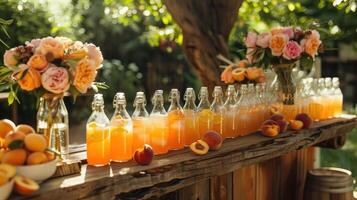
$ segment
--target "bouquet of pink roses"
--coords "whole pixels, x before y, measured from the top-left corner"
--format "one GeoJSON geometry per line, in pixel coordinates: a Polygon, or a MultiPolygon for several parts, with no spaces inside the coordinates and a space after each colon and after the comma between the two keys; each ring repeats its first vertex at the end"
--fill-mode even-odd
{"type": "Polygon", "coordinates": [[[72,41],[71,39],[63,37],[47,37],[40,39],[34,39],[24,45],[16,47],[6,51],[4,55],[4,63],[5,67],[0,67],[0,85],[7,86],[10,88],[9,101],[10,105],[16,97],[18,87],[25,91],[33,92],[40,97],[45,94],[58,95],[63,95],[66,91],[75,96],[81,93],[86,93],[88,88],[92,87],[96,88],[104,85],[94,82],[98,69],[101,68],[103,60],[102,54],[99,48],[92,44],[83,43],[79,41],[72,41]]]}
{"type": "Polygon", "coordinates": [[[296,27],[282,27],[272,29],[271,31],[259,34],[255,32],[249,32],[245,40],[245,44],[247,48],[246,57],[249,62],[256,65],[266,67],[271,65],[288,64],[294,63],[299,60],[301,65],[306,69],[312,68],[314,58],[318,53],[321,43],[319,32],[315,30],[302,30],[296,27]]]}

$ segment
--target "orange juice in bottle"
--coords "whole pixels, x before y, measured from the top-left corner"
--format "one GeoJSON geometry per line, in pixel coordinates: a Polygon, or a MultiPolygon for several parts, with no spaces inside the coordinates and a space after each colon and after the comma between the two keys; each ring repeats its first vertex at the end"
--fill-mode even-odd
{"type": "Polygon", "coordinates": [[[211,123],[212,113],[210,109],[210,103],[208,99],[208,91],[207,87],[201,87],[200,93],[199,96],[200,101],[198,106],[197,109],[197,127],[199,134],[200,137],[203,137],[206,132],[211,129],[211,123]]]}
{"type": "Polygon", "coordinates": [[[234,85],[229,85],[226,92],[226,98],[225,105],[224,103],[225,109],[223,131],[223,138],[233,138],[237,136],[236,129],[234,121],[235,121],[235,117],[236,105],[235,105],[237,102],[236,97],[236,93],[234,85]]]}
{"type": "Polygon", "coordinates": [[[214,98],[210,108],[212,113],[212,118],[211,120],[212,124],[211,129],[222,135],[223,131],[224,121],[225,107],[223,101],[223,94],[222,87],[218,86],[215,86],[213,93],[213,98],[214,98]]]}
{"type": "Polygon", "coordinates": [[[187,146],[198,140],[200,137],[197,127],[196,120],[197,120],[196,113],[196,106],[195,102],[196,98],[193,88],[187,88],[185,92],[184,98],[185,102],[183,109],[184,115],[184,131],[185,145],[187,146]]]}
{"type": "Polygon", "coordinates": [[[102,166],[106,165],[110,163],[110,142],[109,123],[110,123],[108,118],[104,112],[104,100],[102,94],[96,94],[92,103],[92,113],[87,122],[86,129],[87,156],[87,161],[88,165],[97,166],[102,166]]]}
{"type": "Polygon", "coordinates": [[[163,154],[168,152],[168,123],[167,114],[164,107],[163,91],[161,90],[156,90],[152,99],[153,107],[152,111],[149,118],[150,124],[149,132],[150,138],[150,143],[152,148],[153,148],[155,155],[159,154],[163,154]]]}
{"type": "Polygon", "coordinates": [[[337,117],[338,116],[341,114],[342,114],[343,106],[343,95],[341,90],[339,86],[339,79],[338,77],[334,77],[332,80],[333,90],[333,116],[337,117]]]}
{"type": "Polygon", "coordinates": [[[111,161],[122,162],[132,159],[133,153],[133,145],[132,147],[133,139],[132,122],[130,116],[126,110],[126,101],[124,93],[117,93],[114,98],[113,104],[115,111],[112,117],[111,122],[110,129],[111,157],[111,161]]]}
{"type": "Polygon", "coordinates": [[[250,100],[248,94],[248,88],[246,84],[242,84],[240,88],[240,97],[236,104],[235,109],[236,107],[235,118],[235,127],[237,127],[237,136],[242,136],[247,135],[248,131],[249,133],[248,127],[249,129],[248,125],[250,122],[250,117],[251,119],[250,112],[250,100]]]}
{"type": "Polygon", "coordinates": [[[320,101],[321,109],[319,113],[319,120],[322,120],[327,119],[328,113],[327,107],[328,103],[327,95],[326,91],[325,82],[324,78],[319,78],[318,80],[318,84],[317,91],[320,98],[320,101]]]}
{"type": "Polygon", "coordinates": [[[148,126],[149,115],[145,107],[146,105],[146,98],[144,93],[142,92],[137,92],[134,102],[134,105],[135,109],[132,115],[133,133],[133,145],[132,143],[133,148],[133,152],[134,152],[139,148],[143,148],[145,143],[146,144],[150,144],[150,139],[149,135],[148,126]]]}
{"type": "Polygon", "coordinates": [[[178,90],[176,89],[172,89],[170,93],[169,99],[171,103],[171,104],[168,110],[168,150],[172,149],[174,150],[183,148],[185,144],[184,132],[183,128],[184,124],[184,115],[183,110],[180,104],[180,95],[178,90]]]}

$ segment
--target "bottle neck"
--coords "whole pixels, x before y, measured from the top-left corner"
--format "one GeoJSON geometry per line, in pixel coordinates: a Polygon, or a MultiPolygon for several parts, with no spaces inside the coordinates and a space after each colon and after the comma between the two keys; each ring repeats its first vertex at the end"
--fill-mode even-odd
{"type": "Polygon", "coordinates": [[[194,98],[187,97],[186,101],[185,102],[184,109],[190,109],[195,110],[196,108],[196,106],[194,98]]]}
{"type": "Polygon", "coordinates": [[[181,109],[181,106],[178,99],[172,99],[171,102],[169,109],[169,111],[177,109],[181,109]]]}
{"type": "Polygon", "coordinates": [[[200,102],[198,107],[201,108],[209,108],[210,107],[210,103],[208,99],[208,96],[206,95],[202,95],[201,98],[200,102]]]}

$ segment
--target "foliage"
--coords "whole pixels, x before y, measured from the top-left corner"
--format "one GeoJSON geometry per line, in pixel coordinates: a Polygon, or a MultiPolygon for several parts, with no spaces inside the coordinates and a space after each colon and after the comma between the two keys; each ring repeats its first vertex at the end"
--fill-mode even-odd
{"type": "MultiPolygon", "coordinates": [[[[0,18],[0,28],[4,34],[5,34],[7,38],[10,38],[10,36],[7,31],[6,28],[6,26],[8,26],[12,24],[13,20],[11,19],[7,20],[0,18]]],[[[4,41],[4,40],[0,38],[0,43],[1,43],[6,47],[8,48],[8,46],[4,41]]]]}

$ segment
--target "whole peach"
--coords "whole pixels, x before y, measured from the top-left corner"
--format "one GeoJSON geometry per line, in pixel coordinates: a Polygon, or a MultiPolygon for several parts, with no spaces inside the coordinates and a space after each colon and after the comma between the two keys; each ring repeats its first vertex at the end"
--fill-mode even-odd
{"type": "Polygon", "coordinates": [[[261,127],[261,133],[266,136],[270,137],[274,137],[278,135],[280,131],[280,127],[279,127],[278,123],[272,120],[267,120],[264,122],[263,123],[261,127]]]}
{"type": "Polygon", "coordinates": [[[289,124],[287,120],[284,119],[280,120],[279,120],[275,122],[279,125],[280,131],[279,133],[285,132],[287,130],[288,126],[288,124],[289,124]]]}
{"type": "Polygon", "coordinates": [[[295,120],[298,120],[303,122],[303,128],[306,129],[310,127],[312,123],[312,119],[311,118],[308,114],[304,113],[302,113],[298,114],[295,118],[295,120]]]}
{"type": "Polygon", "coordinates": [[[271,116],[270,119],[274,121],[284,120],[282,119],[284,119],[284,116],[280,114],[275,114],[271,116]]]}
{"type": "Polygon", "coordinates": [[[5,136],[4,146],[7,147],[5,148],[9,147],[9,144],[16,140],[21,140],[23,141],[25,137],[25,134],[22,132],[17,132],[13,131],[9,133],[5,136]]]}
{"type": "Polygon", "coordinates": [[[145,144],[143,148],[140,148],[135,151],[134,156],[134,160],[140,165],[149,165],[151,162],[153,158],[154,154],[154,152],[151,146],[146,144],[145,144]]]}
{"type": "Polygon", "coordinates": [[[223,139],[222,140],[222,136],[218,133],[214,131],[209,131],[204,135],[203,140],[204,141],[208,144],[210,150],[217,150],[221,147],[223,139]]]}
{"type": "Polygon", "coordinates": [[[303,123],[302,121],[296,120],[291,120],[289,121],[290,127],[292,130],[298,130],[302,129],[304,124],[303,123]]]}

